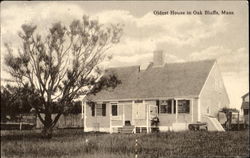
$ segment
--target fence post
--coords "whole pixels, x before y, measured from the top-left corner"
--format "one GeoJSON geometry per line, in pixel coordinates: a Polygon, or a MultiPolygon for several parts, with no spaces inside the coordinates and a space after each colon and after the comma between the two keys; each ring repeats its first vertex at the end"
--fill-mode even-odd
{"type": "Polygon", "coordinates": [[[138,150],[138,142],[136,138],[135,145],[135,158],[139,157],[138,156],[137,154],[138,150]]]}
{"type": "Polygon", "coordinates": [[[239,116],[240,118],[239,113],[238,111],[238,118],[237,122],[238,126],[238,132],[240,129],[239,119],[240,120],[239,116]]]}
{"type": "Polygon", "coordinates": [[[20,122],[20,130],[22,130],[22,122],[20,122]]]}

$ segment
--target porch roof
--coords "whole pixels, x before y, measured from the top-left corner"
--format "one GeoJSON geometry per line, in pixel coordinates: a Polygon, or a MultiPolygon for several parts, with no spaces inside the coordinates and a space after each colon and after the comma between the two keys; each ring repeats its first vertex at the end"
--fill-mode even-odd
{"type": "Polygon", "coordinates": [[[168,63],[161,67],[153,67],[152,64],[145,70],[140,70],[140,66],[120,67],[107,69],[107,73],[112,73],[116,74],[118,78],[122,82],[118,86],[113,89],[106,90],[102,90],[94,95],[88,95],[87,98],[89,100],[115,100],[133,98],[143,99],[146,98],[176,97],[191,96],[199,96],[201,90],[209,74],[209,73],[215,62],[215,60],[204,60],[200,61],[197,61],[181,63],[168,63]]]}

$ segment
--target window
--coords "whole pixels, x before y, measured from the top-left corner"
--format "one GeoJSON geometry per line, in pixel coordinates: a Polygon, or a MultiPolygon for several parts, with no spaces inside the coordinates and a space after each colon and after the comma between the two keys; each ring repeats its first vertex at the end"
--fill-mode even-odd
{"type": "Polygon", "coordinates": [[[118,109],[117,104],[112,104],[112,116],[118,116],[118,109]]]}
{"type": "Polygon", "coordinates": [[[106,104],[96,104],[96,116],[106,116],[106,104]]]}
{"type": "Polygon", "coordinates": [[[96,104],[96,116],[102,116],[102,104],[96,104]]]}
{"type": "Polygon", "coordinates": [[[106,104],[98,104],[93,103],[89,104],[91,105],[92,116],[106,116],[106,104]]]}
{"type": "Polygon", "coordinates": [[[172,100],[162,100],[164,101],[160,101],[160,113],[167,113],[171,114],[172,112],[172,100]]]}
{"type": "Polygon", "coordinates": [[[178,113],[189,113],[190,109],[190,101],[188,100],[178,100],[178,113]]]}
{"type": "Polygon", "coordinates": [[[249,109],[244,109],[244,115],[248,115],[249,109]]]}

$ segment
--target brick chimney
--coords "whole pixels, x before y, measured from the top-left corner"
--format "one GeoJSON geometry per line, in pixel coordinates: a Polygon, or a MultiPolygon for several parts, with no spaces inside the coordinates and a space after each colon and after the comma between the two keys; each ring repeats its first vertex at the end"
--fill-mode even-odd
{"type": "Polygon", "coordinates": [[[164,64],[164,54],[163,50],[155,50],[153,56],[153,66],[156,67],[163,66],[164,64]]]}

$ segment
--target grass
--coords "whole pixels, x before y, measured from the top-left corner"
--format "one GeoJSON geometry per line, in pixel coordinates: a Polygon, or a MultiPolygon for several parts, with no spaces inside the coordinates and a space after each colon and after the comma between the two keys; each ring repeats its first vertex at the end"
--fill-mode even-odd
{"type": "Polygon", "coordinates": [[[160,157],[182,157],[193,156],[198,157],[231,156],[248,156],[249,150],[249,140],[248,131],[216,132],[172,132],[153,134],[138,134],[134,135],[130,134],[114,134],[92,133],[85,133],[81,130],[71,129],[66,130],[55,130],[53,139],[45,140],[40,138],[40,133],[33,131],[12,131],[2,135],[1,133],[1,157],[79,157],[100,158],[98,157],[107,158],[120,158],[135,157],[135,153],[138,153],[138,158],[143,157],[147,158],[160,157]],[[135,146],[135,140],[138,139],[138,147],[135,146]]]}

